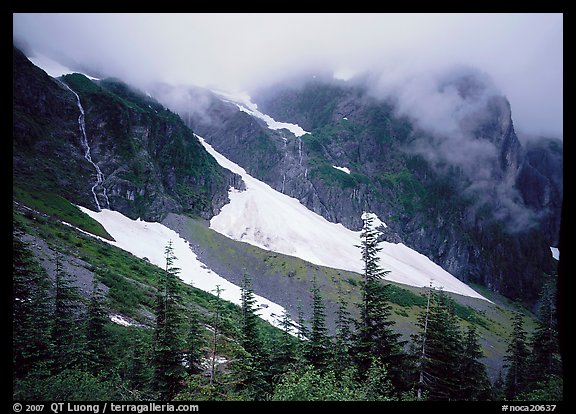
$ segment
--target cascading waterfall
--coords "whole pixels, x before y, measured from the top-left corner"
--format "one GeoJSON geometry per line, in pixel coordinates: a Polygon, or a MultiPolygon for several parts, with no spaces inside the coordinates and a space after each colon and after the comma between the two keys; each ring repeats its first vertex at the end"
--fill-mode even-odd
{"type": "Polygon", "coordinates": [[[81,143],[84,149],[84,158],[93,165],[96,171],[96,182],[91,189],[98,211],[102,210],[96,191],[98,187],[102,188],[102,194],[106,204],[106,206],[109,210],[110,205],[106,189],[102,184],[104,180],[104,176],[98,165],[94,163],[91,157],[91,150],[87,138],[85,124],[85,113],[78,94],[63,82],[61,82],[67,89],[75,95],[80,114],[78,118],[79,127],[81,134],[81,143]]]}

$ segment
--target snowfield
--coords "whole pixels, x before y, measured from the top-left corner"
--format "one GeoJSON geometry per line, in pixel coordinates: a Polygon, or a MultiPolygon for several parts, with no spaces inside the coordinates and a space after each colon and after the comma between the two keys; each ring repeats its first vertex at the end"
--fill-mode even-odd
{"type": "MultiPolygon", "coordinates": [[[[114,242],[100,238],[102,240],[131,253],[142,259],[146,258],[151,263],[165,270],[166,262],[164,251],[170,240],[176,257],[174,265],[180,269],[180,277],[184,282],[202,290],[215,294],[216,285],[222,287],[221,298],[239,305],[241,304],[241,291],[239,287],[228,281],[206,267],[197,257],[190,247],[188,242],[180,237],[178,233],[159,223],[131,219],[118,212],[105,209],[97,212],[78,206],[82,211],[101,224],[116,241],[114,242]]],[[[257,314],[265,320],[278,327],[285,308],[267,299],[255,294],[257,314]]]]}
{"type": "MultiPolygon", "coordinates": [[[[360,232],[351,231],[340,224],[331,223],[322,217],[309,210],[297,200],[275,190],[266,184],[250,176],[243,168],[232,162],[216,151],[203,138],[197,137],[220,165],[242,176],[247,190],[241,191],[231,188],[229,193],[230,203],[224,206],[219,214],[210,220],[210,227],[225,236],[272,251],[301,258],[314,264],[362,273],[363,267],[360,249],[356,246],[360,244],[360,232]]],[[[399,283],[419,287],[433,286],[454,293],[487,300],[477,292],[423,255],[405,245],[381,242],[380,264],[383,269],[391,271],[386,278],[399,283]]],[[[387,226],[382,222],[377,220],[377,225],[387,226]]]]}

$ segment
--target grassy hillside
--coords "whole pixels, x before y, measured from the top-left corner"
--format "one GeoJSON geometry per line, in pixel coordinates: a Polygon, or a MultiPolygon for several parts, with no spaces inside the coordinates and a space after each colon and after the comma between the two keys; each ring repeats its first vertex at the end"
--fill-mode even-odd
{"type": "MultiPolygon", "coordinates": [[[[119,314],[146,330],[153,325],[152,313],[155,289],[154,285],[160,269],[141,259],[62,223],[66,222],[102,237],[107,235],[101,226],[63,198],[54,194],[46,193],[31,194],[15,188],[14,226],[35,238],[43,240],[51,251],[63,253],[68,260],[77,259],[107,290],[107,302],[110,314],[119,314]]],[[[247,244],[231,240],[211,230],[203,220],[182,216],[170,215],[164,223],[176,228],[187,239],[201,260],[220,275],[239,285],[244,272],[253,276],[254,292],[286,307],[295,320],[298,306],[302,307],[306,315],[310,316],[311,302],[310,288],[313,277],[318,280],[327,308],[328,328],[333,329],[338,292],[343,291],[353,315],[358,314],[355,304],[360,301],[360,274],[310,264],[300,259],[263,250],[247,244]]],[[[511,319],[514,311],[524,311],[527,331],[533,331],[535,324],[534,316],[515,304],[484,289],[480,292],[494,303],[449,293],[463,329],[470,324],[475,325],[479,333],[489,374],[494,379],[501,368],[511,329],[511,319]]],[[[425,289],[392,283],[391,298],[396,329],[407,341],[415,331],[417,318],[426,307],[425,289]]],[[[182,289],[185,306],[198,308],[208,324],[215,301],[215,296],[182,283],[182,289]]],[[[239,318],[239,307],[226,301],[228,334],[232,337],[236,336],[239,318]]],[[[281,332],[262,320],[260,325],[273,336],[281,332]]],[[[116,330],[129,329],[116,326],[116,330]]]]}

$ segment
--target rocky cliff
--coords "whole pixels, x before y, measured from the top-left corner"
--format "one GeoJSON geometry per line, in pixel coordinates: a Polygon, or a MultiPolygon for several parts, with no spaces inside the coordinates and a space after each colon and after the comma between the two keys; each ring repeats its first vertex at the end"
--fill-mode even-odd
{"type": "Polygon", "coordinates": [[[60,79],[52,78],[31,63],[21,52],[14,48],[13,59],[13,178],[16,186],[23,186],[36,191],[53,191],[66,194],[70,201],[95,209],[100,207],[114,209],[130,217],[148,220],[161,220],[170,212],[182,212],[207,218],[213,217],[228,200],[229,185],[241,186],[239,177],[221,168],[205,150],[190,130],[179,117],[145,94],[135,90],[120,81],[112,79],[93,81],[80,74],[66,75],[60,79]]]}

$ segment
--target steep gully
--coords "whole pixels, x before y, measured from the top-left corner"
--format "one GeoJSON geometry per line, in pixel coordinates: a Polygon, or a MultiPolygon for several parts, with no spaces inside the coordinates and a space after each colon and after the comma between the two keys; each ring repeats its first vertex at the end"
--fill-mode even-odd
{"type": "Polygon", "coordinates": [[[99,212],[103,209],[98,199],[96,192],[97,187],[102,189],[102,195],[105,201],[106,208],[110,209],[110,205],[106,189],[102,184],[104,181],[104,176],[98,165],[92,160],[91,153],[91,149],[88,142],[85,123],[85,112],[80,99],[79,95],[66,84],[61,82],[67,89],[75,95],[78,108],[80,112],[78,119],[79,128],[81,133],[81,143],[84,150],[84,157],[88,162],[92,164],[96,171],[96,182],[91,189],[95,203],[99,212]]]}

